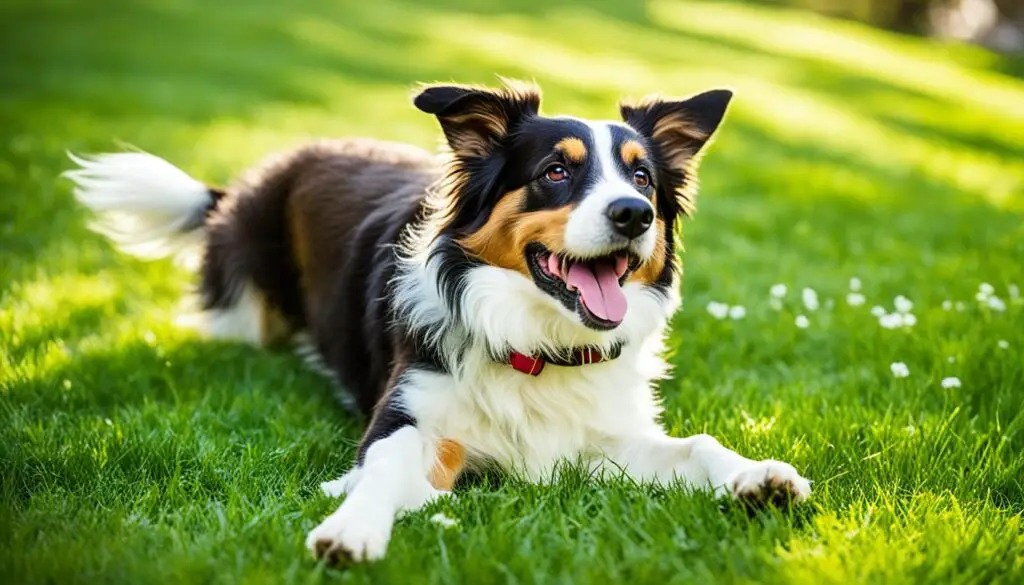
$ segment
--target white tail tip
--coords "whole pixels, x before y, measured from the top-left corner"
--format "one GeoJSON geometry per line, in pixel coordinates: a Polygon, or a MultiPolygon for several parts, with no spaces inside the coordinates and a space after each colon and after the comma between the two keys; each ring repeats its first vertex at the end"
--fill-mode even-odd
{"type": "Polygon", "coordinates": [[[97,214],[90,227],[109,238],[117,247],[127,253],[146,259],[160,258],[181,252],[199,242],[205,211],[213,200],[207,186],[161,158],[140,151],[83,157],[67,154],[79,167],[62,175],[75,182],[74,194],[77,200],[97,214]]]}

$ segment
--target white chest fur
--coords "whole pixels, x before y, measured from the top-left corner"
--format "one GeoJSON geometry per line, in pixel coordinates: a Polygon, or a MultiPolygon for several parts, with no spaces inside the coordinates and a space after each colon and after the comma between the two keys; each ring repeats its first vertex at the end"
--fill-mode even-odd
{"type": "Polygon", "coordinates": [[[531,376],[492,361],[483,354],[467,357],[474,362],[462,377],[430,372],[415,372],[402,391],[402,401],[427,440],[453,439],[465,447],[471,463],[495,462],[503,468],[524,473],[531,480],[542,480],[549,477],[555,465],[563,459],[591,459],[600,455],[602,445],[612,438],[641,434],[655,427],[660,408],[639,366],[639,351],[631,349],[614,361],[577,367],[546,366],[540,376],[531,376]]]}
{"type": "Polygon", "coordinates": [[[667,296],[632,283],[623,288],[630,304],[625,320],[614,332],[591,331],[524,277],[511,271],[488,267],[475,268],[468,277],[458,322],[448,316],[432,282],[432,271],[420,264],[405,274],[399,285],[399,299],[411,326],[432,331],[450,373],[416,370],[407,373],[401,389],[401,401],[429,443],[450,438],[465,446],[470,463],[494,462],[505,469],[520,472],[533,481],[548,479],[559,461],[600,457],[604,443],[653,432],[657,428],[660,406],[651,384],[667,372],[661,356],[663,330],[678,301],[674,290],[667,296]],[[507,346],[526,354],[548,349],[593,345],[606,349],[615,343],[623,343],[622,355],[608,362],[574,367],[546,366],[539,376],[529,376],[493,359],[487,348],[507,346]]]}

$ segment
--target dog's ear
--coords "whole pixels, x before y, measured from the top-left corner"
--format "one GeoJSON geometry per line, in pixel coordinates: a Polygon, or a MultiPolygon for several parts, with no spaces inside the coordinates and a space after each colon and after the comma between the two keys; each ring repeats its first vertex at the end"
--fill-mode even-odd
{"type": "Polygon", "coordinates": [[[620,104],[620,111],[624,121],[652,142],[656,150],[656,159],[663,184],[669,184],[677,193],[679,207],[684,213],[689,211],[693,202],[697,166],[702,150],[721,123],[733,94],[728,90],[719,89],[699,94],[684,100],[667,100],[659,98],[649,98],[634,104],[620,104]]]}
{"type": "Polygon", "coordinates": [[[460,159],[484,158],[494,153],[501,145],[503,140],[524,119],[539,114],[540,92],[535,86],[507,81],[505,87],[494,89],[455,85],[430,86],[422,89],[414,99],[414,105],[423,112],[436,115],[452,150],[460,159]]]}

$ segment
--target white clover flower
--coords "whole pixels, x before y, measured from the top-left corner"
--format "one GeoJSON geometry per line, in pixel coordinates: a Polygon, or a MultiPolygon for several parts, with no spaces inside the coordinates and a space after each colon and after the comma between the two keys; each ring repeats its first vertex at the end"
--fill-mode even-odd
{"type": "Polygon", "coordinates": [[[804,306],[810,311],[817,311],[820,305],[816,290],[809,288],[804,288],[802,291],[802,298],[804,306]]]}
{"type": "Polygon", "coordinates": [[[846,300],[849,306],[860,306],[864,304],[866,300],[864,295],[860,293],[856,292],[852,292],[847,295],[846,300]]]}
{"type": "Polygon", "coordinates": [[[798,328],[803,329],[807,329],[810,325],[810,320],[806,316],[802,315],[797,315],[795,319],[795,324],[798,328]]]}
{"type": "Polygon", "coordinates": [[[786,296],[788,290],[786,285],[781,283],[773,285],[770,289],[770,294],[773,298],[780,299],[786,296]]]}
{"type": "Polygon", "coordinates": [[[1002,312],[1006,310],[1006,306],[1005,302],[996,296],[990,296],[987,301],[987,306],[991,309],[998,312],[1002,312]]]}
{"type": "Polygon", "coordinates": [[[448,517],[442,513],[438,513],[431,516],[430,521],[443,527],[449,529],[458,527],[459,524],[457,520],[448,517]]]}
{"type": "Polygon", "coordinates": [[[979,293],[988,296],[994,294],[995,290],[991,284],[983,282],[979,287],[979,293]]]}
{"type": "Polygon", "coordinates": [[[965,309],[965,305],[963,302],[957,301],[954,306],[957,312],[963,312],[965,309]]]}
{"type": "Polygon", "coordinates": [[[884,307],[876,305],[871,308],[871,314],[876,317],[880,318],[886,315],[886,311],[884,307]]]}
{"type": "Polygon", "coordinates": [[[729,312],[729,305],[725,303],[720,303],[716,301],[710,301],[707,306],[707,312],[713,317],[720,320],[726,318],[729,312]]]}
{"type": "Polygon", "coordinates": [[[961,386],[961,382],[959,378],[955,377],[946,377],[941,380],[941,387],[945,389],[960,388],[961,386]]]}
{"type": "Polygon", "coordinates": [[[1004,340],[997,340],[997,345],[999,349],[1005,350],[1009,348],[1009,344],[1008,341],[1004,340]]]}
{"type": "Polygon", "coordinates": [[[945,311],[949,311],[953,308],[953,304],[952,301],[948,300],[944,300],[942,304],[942,309],[945,311]]]}
{"type": "Polygon", "coordinates": [[[728,314],[729,317],[734,320],[738,320],[742,319],[746,316],[746,312],[745,307],[741,306],[734,306],[729,309],[728,314]]]}
{"type": "Polygon", "coordinates": [[[909,300],[909,299],[902,295],[898,295],[894,300],[894,306],[897,312],[905,314],[910,312],[914,306],[913,302],[909,300]]]}
{"type": "Polygon", "coordinates": [[[772,309],[776,311],[780,311],[783,309],[783,305],[782,301],[778,298],[772,297],[769,302],[772,309]]]}
{"type": "Polygon", "coordinates": [[[913,327],[917,322],[917,318],[912,314],[909,313],[902,315],[902,325],[905,327],[913,327]]]}
{"type": "Polygon", "coordinates": [[[893,313],[891,314],[886,314],[879,318],[879,325],[886,329],[896,329],[903,326],[903,316],[898,313],[893,313]]]}
{"type": "Polygon", "coordinates": [[[862,286],[861,280],[856,277],[852,277],[849,282],[849,287],[850,291],[857,292],[861,290],[862,286]]]}
{"type": "Polygon", "coordinates": [[[905,378],[909,376],[910,372],[908,367],[905,363],[901,362],[894,362],[889,366],[893,376],[897,378],[905,378]]]}

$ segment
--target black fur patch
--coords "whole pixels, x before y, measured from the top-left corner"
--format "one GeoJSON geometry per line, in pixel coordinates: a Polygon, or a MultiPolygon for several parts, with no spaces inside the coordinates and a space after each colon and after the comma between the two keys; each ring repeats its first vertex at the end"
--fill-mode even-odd
{"type": "Polygon", "coordinates": [[[409,426],[415,426],[416,420],[402,409],[398,403],[399,389],[392,393],[385,396],[384,401],[377,409],[364,435],[357,452],[357,465],[363,465],[368,448],[375,442],[386,438],[402,428],[409,426]]]}

